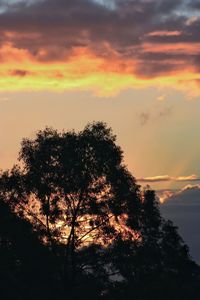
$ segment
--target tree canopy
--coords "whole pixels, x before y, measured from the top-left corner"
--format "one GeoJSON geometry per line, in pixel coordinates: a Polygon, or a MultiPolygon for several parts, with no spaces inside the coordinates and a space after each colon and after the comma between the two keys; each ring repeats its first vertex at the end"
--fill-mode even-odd
{"type": "MultiPolygon", "coordinates": [[[[51,297],[56,293],[69,299],[80,299],[84,296],[88,299],[120,299],[125,294],[127,299],[159,299],[167,284],[171,284],[172,292],[165,295],[175,295],[174,299],[183,298],[191,294],[195,300],[200,294],[198,286],[200,273],[199,268],[190,258],[188,249],[171,222],[164,220],[160,214],[158,201],[154,191],[149,188],[142,190],[123,162],[123,154],[121,149],[116,143],[116,138],[106,124],[99,122],[88,124],[81,132],[69,131],[59,132],[51,128],[47,128],[38,132],[34,139],[23,139],[19,156],[19,163],[10,170],[2,172],[0,179],[0,194],[2,205],[8,205],[9,214],[13,214],[18,223],[25,222],[39,252],[27,248],[31,260],[32,253],[37,253],[36,257],[35,266],[42,267],[44,282],[52,283],[51,297]],[[44,260],[42,252],[47,251],[44,260]],[[183,294],[180,288],[184,290],[183,294]]],[[[28,240],[16,239],[12,236],[12,244],[19,245],[25,249],[29,242],[28,240]]],[[[23,265],[24,257],[16,256],[12,263],[23,265]]],[[[36,273],[33,281],[37,287],[38,278],[36,273]]],[[[27,276],[31,276],[29,266],[25,270],[27,276]]],[[[49,288],[44,284],[41,293],[49,288]]],[[[4,235],[0,229],[0,239],[4,235]]],[[[5,248],[0,243],[0,251],[5,248]]],[[[25,228],[21,232],[28,232],[25,228]]],[[[166,299],[164,294],[161,299],[166,299]]]]}

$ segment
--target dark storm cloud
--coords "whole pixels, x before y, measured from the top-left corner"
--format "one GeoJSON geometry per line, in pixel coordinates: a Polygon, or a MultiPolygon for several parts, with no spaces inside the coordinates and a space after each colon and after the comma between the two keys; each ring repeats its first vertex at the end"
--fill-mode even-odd
{"type": "Polygon", "coordinates": [[[190,1],[188,8],[183,0],[178,0],[118,0],[114,1],[115,5],[111,8],[111,6],[100,5],[97,1],[87,0],[39,0],[37,1],[21,1],[14,4],[5,4],[9,2],[0,1],[0,7],[2,7],[2,11],[0,15],[0,34],[1,32],[0,44],[11,43],[14,47],[28,50],[37,60],[42,61],[65,60],[70,55],[75,47],[84,47],[90,49],[99,56],[108,57],[113,54],[113,50],[119,57],[136,61],[137,65],[136,72],[139,76],[150,77],[172,72],[183,67],[180,63],[176,63],[175,60],[182,61],[182,64],[188,63],[193,64],[194,62],[188,53],[182,55],[170,53],[162,50],[157,56],[145,51],[144,43],[158,43],[162,44],[171,43],[175,44],[183,42],[194,43],[200,42],[200,21],[198,18],[190,22],[191,16],[187,15],[187,9],[194,9],[197,5],[196,1],[190,1]],[[166,34],[166,32],[175,32],[175,34],[166,34]],[[41,48],[46,50],[41,53],[41,48]],[[171,63],[167,61],[174,59],[171,63]],[[157,32],[159,34],[151,34],[157,32]]]}
{"type": "Polygon", "coordinates": [[[198,0],[194,0],[190,2],[191,8],[196,9],[200,9],[200,1],[198,0]]]}
{"type": "Polygon", "coordinates": [[[31,5],[27,5],[24,2],[9,6],[5,13],[0,16],[0,29],[8,31],[11,30],[23,33],[25,32],[30,33],[37,32],[44,36],[48,42],[50,38],[56,39],[57,43],[60,36],[63,45],[75,42],[80,39],[86,42],[91,41],[109,41],[117,47],[139,43],[144,33],[156,27],[155,20],[162,23],[162,15],[165,7],[165,13],[171,13],[176,6],[181,2],[176,0],[176,5],[171,1],[156,1],[117,1],[115,10],[110,10],[91,1],[83,0],[47,0],[45,1],[39,1],[31,5]]]}

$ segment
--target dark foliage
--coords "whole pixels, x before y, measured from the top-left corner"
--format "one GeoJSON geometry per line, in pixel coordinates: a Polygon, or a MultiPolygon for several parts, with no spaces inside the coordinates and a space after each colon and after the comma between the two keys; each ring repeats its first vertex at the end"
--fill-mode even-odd
{"type": "Polygon", "coordinates": [[[191,297],[199,300],[200,292],[199,286],[200,274],[199,267],[190,259],[189,252],[187,247],[170,221],[166,221],[160,216],[159,206],[155,193],[148,187],[143,192],[123,163],[123,157],[121,149],[115,143],[115,137],[110,129],[103,122],[88,124],[83,131],[77,133],[73,131],[60,133],[50,128],[38,132],[35,139],[23,139],[20,155],[21,165],[1,174],[0,183],[0,286],[3,299],[57,299],[61,297],[65,299],[119,299],[123,298],[140,300],[151,299],[187,299],[191,297]]]}
{"type": "Polygon", "coordinates": [[[48,295],[48,299],[53,299],[57,292],[54,284],[57,279],[55,276],[51,276],[50,273],[56,273],[57,270],[53,256],[47,247],[46,247],[39,241],[38,236],[33,230],[32,225],[26,221],[18,217],[13,213],[11,211],[7,204],[1,199],[0,202],[0,283],[1,299],[35,299],[44,298],[48,295]]]}

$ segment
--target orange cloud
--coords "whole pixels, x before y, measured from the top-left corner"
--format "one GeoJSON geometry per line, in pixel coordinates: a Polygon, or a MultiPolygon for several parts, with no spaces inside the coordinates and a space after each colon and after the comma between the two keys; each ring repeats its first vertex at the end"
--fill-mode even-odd
{"type": "MultiPolygon", "coordinates": [[[[10,44],[5,44],[0,49],[0,59],[1,63],[0,78],[0,91],[40,90],[52,90],[56,91],[73,90],[90,90],[98,94],[103,96],[116,94],[122,90],[130,88],[144,88],[153,86],[158,87],[170,87],[185,91],[189,94],[196,95],[200,93],[199,85],[200,75],[189,69],[181,70],[159,75],[151,78],[146,78],[137,74],[138,60],[123,59],[117,55],[113,55],[109,58],[98,55],[90,49],[77,47],[73,49],[70,56],[66,54],[66,58],[59,61],[42,61],[25,49],[19,49],[14,47],[10,44]]],[[[45,50],[40,49],[39,56],[45,55],[45,50]]]]}
{"type": "MultiPolygon", "coordinates": [[[[183,42],[169,43],[162,43],[157,42],[155,43],[145,42],[143,45],[143,47],[144,51],[149,52],[156,53],[160,53],[179,54],[185,54],[194,55],[199,53],[199,49],[200,43],[183,42]]],[[[188,65],[190,65],[189,61],[188,60],[188,65]]]]}
{"type": "Polygon", "coordinates": [[[84,1],[80,0],[72,1],[45,0],[41,1],[32,1],[26,5],[21,5],[20,1],[3,5],[0,21],[0,60],[1,64],[0,77],[0,91],[33,90],[91,90],[100,95],[112,95],[129,88],[166,87],[174,88],[183,91],[192,96],[200,95],[200,63],[199,48],[200,44],[199,31],[200,20],[196,7],[188,7],[188,2],[183,4],[179,1],[154,0],[148,1],[113,1],[112,9],[109,5],[100,5],[94,1],[84,1]],[[191,14],[187,17],[186,11],[190,8],[191,14]],[[191,17],[192,9],[195,10],[195,17],[191,17]]]}
{"type": "Polygon", "coordinates": [[[155,31],[148,33],[148,36],[178,36],[182,34],[181,31],[155,31]]]}

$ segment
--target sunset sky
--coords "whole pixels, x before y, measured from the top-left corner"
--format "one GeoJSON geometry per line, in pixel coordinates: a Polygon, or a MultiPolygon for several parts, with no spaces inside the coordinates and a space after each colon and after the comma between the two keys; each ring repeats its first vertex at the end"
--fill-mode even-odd
{"type": "Polygon", "coordinates": [[[33,137],[36,131],[47,126],[52,126],[58,129],[73,129],[80,130],[90,121],[104,121],[112,127],[118,142],[124,151],[124,159],[129,169],[142,185],[149,183],[156,189],[182,188],[187,185],[200,183],[200,144],[199,140],[200,122],[200,1],[191,0],[57,0],[1,0],[0,5],[0,123],[1,127],[0,164],[1,169],[10,168],[16,161],[22,137],[33,137]]]}

